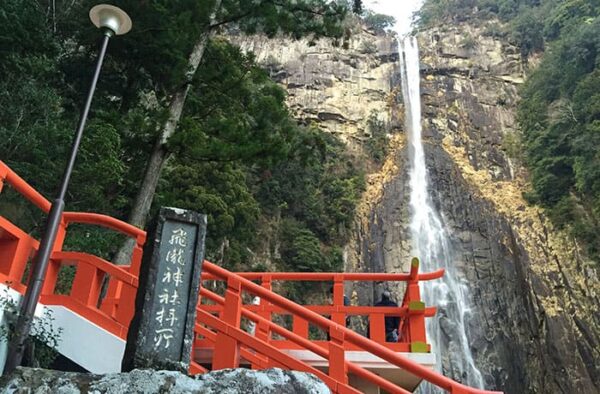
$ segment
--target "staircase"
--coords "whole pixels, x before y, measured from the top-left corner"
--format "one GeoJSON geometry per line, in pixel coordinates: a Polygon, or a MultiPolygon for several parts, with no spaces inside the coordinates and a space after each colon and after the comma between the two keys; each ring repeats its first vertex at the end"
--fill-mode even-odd
{"type": "MultiPolygon", "coordinates": [[[[254,369],[279,368],[310,372],[322,379],[334,393],[377,393],[381,390],[392,393],[408,393],[413,391],[423,379],[452,393],[483,393],[487,392],[462,385],[432,370],[436,360],[425,338],[425,318],[435,315],[435,307],[425,307],[420,298],[419,281],[439,279],[444,270],[418,274],[418,261],[414,260],[408,274],[337,273],[233,273],[207,261],[203,263],[202,283],[197,308],[197,316],[190,374],[196,374],[218,369],[245,367],[254,369]],[[345,281],[405,281],[408,288],[400,307],[343,306],[343,290],[345,281]],[[275,293],[272,284],[277,281],[317,281],[333,283],[333,303],[329,305],[299,305],[275,293]],[[386,315],[401,316],[400,343],[385,343],[384,320],[386,315]],[[367,338],[345,327],[346,316],[368,316],[371,336],[367,338]],[[329,334],[327,340],[314,340],[310,329],[311,325],[329,334]],[[261,299],[259,304],[243,302],[257,296],[261,299]],[[246,328],[254,324],[253,333],[246,328]]],[[[36,316],[40,316],[44,309],[52,311],[55,324],[63,329],[58,349],[60,353],[92,373],[119,372],[130,320],[133,315],[143,246],[146,236],[144,231],[111,217],[90,213],[64,212],[36,316]],[[107,228],[133,238],[136,243],[130,266],[117,266],[92,254],[61,250],[68,228],[71,223],[85,223],[107,228]],[[68,294],[57,294],[56,285],[61,269],[67,266],[75,266],[75,276],[68,294]],[[104,298],[99,297],[104,279],[108,277],[108,290],[104,298]]],[[[38,241],[0,215],[0,293],[17,299],[25,292],[27,267],[38,246],[38,241]]],[[[0,190],[8,185],[47,214],[51,204],[0,160],[0,190]]],[[[6,351],[0,347],[0,357],[6,351]]]]}

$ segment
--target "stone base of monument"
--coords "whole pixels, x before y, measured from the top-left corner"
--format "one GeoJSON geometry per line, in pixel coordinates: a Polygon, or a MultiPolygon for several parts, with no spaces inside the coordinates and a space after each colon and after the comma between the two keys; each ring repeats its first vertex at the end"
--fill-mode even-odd
{"type": "Polygon", "coordinates": [[[273,369],[258,371],[246,369],[226,369],[192,377],[173,371],[136,370],[126,373],[117,373],[101,375],[85,373],[78,373],[19,367],[10,375],[0,378],[0,392],[34,392],[38,394],[63,392],[72,394],[87,393],[149,393],[261,393],[274,392],[283,394],[302,393],[330,393],[329,388],[315,376],[308,373],[273,369]]]}

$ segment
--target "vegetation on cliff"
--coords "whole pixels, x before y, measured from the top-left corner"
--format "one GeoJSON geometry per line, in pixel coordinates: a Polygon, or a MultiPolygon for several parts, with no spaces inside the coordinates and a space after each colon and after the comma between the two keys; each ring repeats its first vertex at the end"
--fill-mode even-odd
{"type": "Polygon", "coordinates": [[[526,82],[522,88],[518,114],[525,162],[531,173],[532,189],[526,196],[529,201],[545,207],[550,217],[559,228],[567,228],[585,244],[591,257],[600,260],[600,93],[600,10],[595,0],[554,0],[542,2],[534,0],[427,0],[420,14],[420,23],[424,26],[450,20],[501,21],[490,25],[489,34],[503,36],[519,46],[525,63],[529,55],[544,51],[541,63],[531,71],[526,82]]]}
{"type": "MultiPolygon", "coordinates": [[[[223,1],[209,2],[164,0],[151,2],[125,1],[117,3],[131,14],[135,28],[129,35],[112,39],[67,197],[67,209],[98,212],[125,219],[131,215],[150,160],[159,143],[164,161],[157,169],[157,190],[152,192],[155,207],[168,204],[209,214],[208,257],[230,267],[251,262],[257,250],[271,255],[273,262],[295,270],[340,269],[340,251],[364,180],[360,169],[353,165],[338,141],[313,126],[301,126],[292,118],[285,104],[285,92],[255,63],[254,58],[215,34],[226,24],[248,32],[283,33],[294,37],[344,34],[341,21],[348,9],[344,3],[315,0],[271,2],[223,1]],[[159,142],[172,115],[172,99],[185,89],[184,107],[167,141],[159,142]],[[207,39],[197,71],[190,74],[188,55],[203,34],[207,39]],[[219,2],[223,5],[212,20],[210,16],[219,2]]],[[[62,2],[7,0],[0,4],[0,158],[48,198],[52,198],[57,188],[94,61],[99,35],[86,17],[92,2],[87,0],[62,2]]],[[[123,241],[109,233],[86,226],[74,226],[66,246],[112,258],[123,241]]],[[[0,204],[1,213],[38,236],[43,215],[5,188],[0,204]]]]}

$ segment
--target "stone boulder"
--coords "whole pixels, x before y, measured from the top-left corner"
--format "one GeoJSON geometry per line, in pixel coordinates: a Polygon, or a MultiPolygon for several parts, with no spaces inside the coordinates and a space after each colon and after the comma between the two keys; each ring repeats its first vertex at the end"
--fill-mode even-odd
{"type": "Polygon", "coordinates": [[[0,393],[11,394],[70,394],[91,393],[98,394],[143,393],[158,393],[255,394],[269,393],[292,394],[313,394],[330,393],[329,388],[313,374],[301,372],[273,369],[258,371],[246,369],[226,369],[192,377],[172,371],[135,370],[129,373],[118,373],[99,375],[30,368],[18,368],[13,374],[3,377],[0,381],[0,393]]]}

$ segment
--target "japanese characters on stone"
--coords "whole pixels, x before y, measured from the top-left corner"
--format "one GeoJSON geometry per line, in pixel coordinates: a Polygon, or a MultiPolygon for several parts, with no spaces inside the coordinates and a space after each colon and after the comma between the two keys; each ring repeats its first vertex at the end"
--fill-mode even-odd
{"type": "Polygon", "coordinates": [[[183,284],[186,283],[184,267],[185,265],[185,254],[188,243],[188,234],[181,226],[171,231],[170,238],[168,242],[169,248],[163,263],[165,268],[161,276],[160,281],[163,285],[162,291],[158,296],[159,308],[156,312],[154,318],[157,323],[154,334],[154,346],[157,350],[169,348],[179,321],[178,312],[182,303],[181,293],[183,284]]]}

